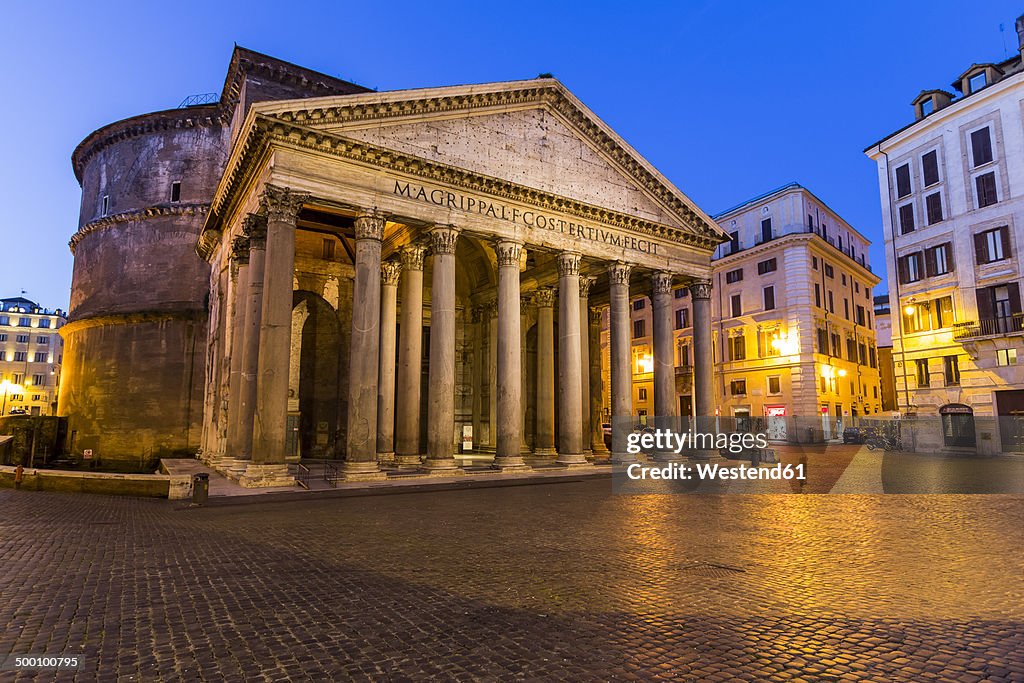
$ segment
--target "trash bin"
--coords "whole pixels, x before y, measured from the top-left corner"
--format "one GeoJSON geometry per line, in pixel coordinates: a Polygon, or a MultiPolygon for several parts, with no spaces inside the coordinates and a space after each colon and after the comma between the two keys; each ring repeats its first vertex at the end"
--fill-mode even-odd
{"type": "Polygon", "coordinates": [[[192,484],[192,505],[202,505],[207,502],[209,491],[209,475],[206,473],[198,473],[193,475],[192,484]]]}

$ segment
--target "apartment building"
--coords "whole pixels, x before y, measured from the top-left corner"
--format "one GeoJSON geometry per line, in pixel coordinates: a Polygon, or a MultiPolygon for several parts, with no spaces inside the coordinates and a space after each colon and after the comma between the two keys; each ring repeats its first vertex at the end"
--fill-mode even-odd
{"type": "Polygon", "coordinates": [[[67,322],[66,314],[59,309],[53,310],[45,309],[23,297],[0,299],[0,416],[13,414],[50,415],[55,413],[63,350],[63,342],[57,330],[67,322]]]}

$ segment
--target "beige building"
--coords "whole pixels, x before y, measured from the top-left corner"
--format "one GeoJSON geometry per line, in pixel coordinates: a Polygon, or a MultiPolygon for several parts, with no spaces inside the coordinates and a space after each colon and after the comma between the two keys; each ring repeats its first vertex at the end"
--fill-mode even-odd
{"type": "MultiPolygon", "coordinates": [[[[714,347],[714,391],[718,414],[764,428],[773,440],[806,440],[808,426],[814,430],[814,438],[835,438],[838,428],[862,416],[879,414],[881,402],[872,291],[879,281],[867,260],[870,242],[805,187],[792,183],[742,204],[714,217],[731,239],[716,250],[713,265],[712,315],[714,347]]],[[[635,414],[641,419],[654,414],[651,306],[646,296],[632,300],[632,322],[635,414]]],[[[674,293],[674,321],[676,397],[682,415],[692,411],[692,303],[685,288],[674,293]]]]}
{"type": "MultiPolygon", "coordinates": [[[[1022,441],[1015,421],[988,420],[976,435],[975,417],[1024,415],[1024,369],[1017,357],[1024,352],[1024,329],[1020,285],[1024,272],[1024,191],[1024,117],[1020,103],[1024,94],[1024,67],[1020,53],[1002,62],[972,64],[952,83],[952,92],[940,89],[923,90],[913,101],[914,121],[865,150],[878,166],[893,325],[896,395],[903,415],[942,418],[942,431],[936,430],[935,447],[992,447],[995,443],[1014,450],[1022,441]]],[[[1021,47],[1024,51],[1024,17],[1016,21],[1021,47]]]]}
{"type": "Polygon", "coordinates": [[[55,413],[63,354],[63,341],[58,331],[66,322],[66,314],[59,309],[49,311],[22,297],[0,299],[0,416],[13,414],[50,415],[55,413]]]}

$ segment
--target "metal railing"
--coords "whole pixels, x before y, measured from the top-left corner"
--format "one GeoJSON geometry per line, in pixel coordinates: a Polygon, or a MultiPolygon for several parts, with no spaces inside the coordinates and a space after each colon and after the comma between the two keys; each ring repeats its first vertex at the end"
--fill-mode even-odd
{"type": "Polygon", "coordinates": [[[298,462],[296,469],[296,473],[295,477],[298,484],[309,491],[310,468],[298,462]]]}
{"type": "Polygon", "coordinates": [[[215,93],[205,93],[188,96],[178,105],[178,108],[185,108],[195,106],[205,105],[217,103],[219,100],[219,94],[214,92],[215,93]]]}
{"type": "Polygon", "coordinates": [[[340,477],[339,473],[339,469],[337,465],[331,462],[324,462],[323,480],[333,487],[337,488],[337,483],[340,477]]]}
{"type": "Polygon", "coordinates": [[[1024,332],[1024,314],[1016,313],[1012,315],[967,322],[955,323],[953,335],[954,340],[962,340],[981,337],[1014,334],[1024,332]]]}

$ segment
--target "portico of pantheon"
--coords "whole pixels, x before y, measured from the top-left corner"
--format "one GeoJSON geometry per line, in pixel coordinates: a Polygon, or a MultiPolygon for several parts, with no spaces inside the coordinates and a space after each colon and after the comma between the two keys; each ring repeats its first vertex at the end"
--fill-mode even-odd
{"type": "MultiPolygon", "coordinates": [[[[654,307],[655,414],[676,415],[672,290],[688,286],[693,297],[695,414],[713,414],[709,260],[715,246],[727,238],[716,224],[555,79],[258,102],[232,128],[230,153],[196,249],[211,267],[202,452],[207,461],[247,486],[268,486],[288,482],[288,463],[299,456],[342,460],[341,477],[351,480],[382,478],[386,467],[446,475],[461,472],[457,459],[464,437],[498,469],[516,471],[544,462],[577,468],[608,456],[601,433],[602,362],[610,363],[612,416],[632,415],[630,296],[649,295],[654,307]],[[598,332],[606,314],[611,334],[610,357],[602,360],[598,332]]],[[[612,459],[625,460],[623,435],[616,434],[612,459]]]]}

